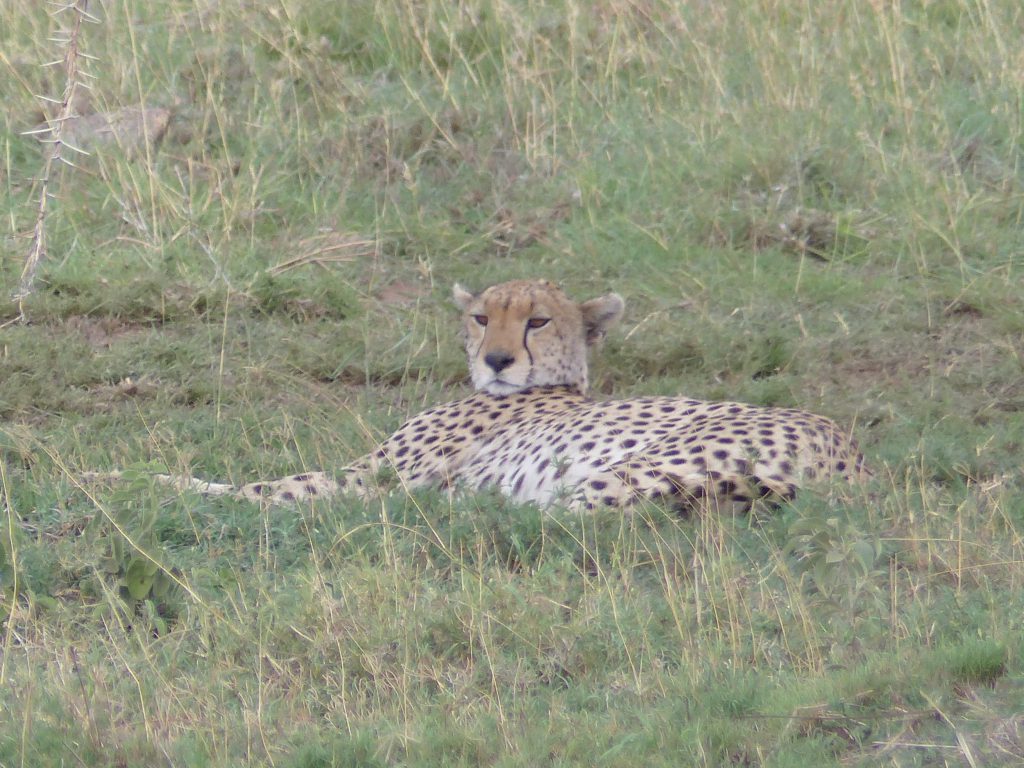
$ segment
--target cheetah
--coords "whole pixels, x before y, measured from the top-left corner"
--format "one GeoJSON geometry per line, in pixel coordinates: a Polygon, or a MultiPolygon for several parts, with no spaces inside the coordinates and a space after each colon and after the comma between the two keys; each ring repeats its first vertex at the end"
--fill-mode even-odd
{"type": "Polygon", "coordinates": [[[772,504],[791,499],[805,482],[836,477],[855,482],[870,475],[854,440],[830,419],[799,410],[671,397],[596,400],[588,397],[588,352],[622,316],[625,302],[614,292],[580,303],[573,302],[556,284],[545,280],[518,280],[499,284],[475,294],[456,284],[452,295],[462,314],[462,337],[475,392],[464,399],[433,407],[413,417],[366,456],[338,472],[309,472],[278,480],[254,482],[241,487],[162,475],[161,480],[209,494],[278,504],[349,493],[368,499],[380,493],[380,479],[388,474],[406,489],[430,487],[473,491],[494,488],[513,501],[588,511],[600,506],[626,508],[642,500],[660,501],[683,511],[706,505],[745,510],[760,498],[772,504]]]}

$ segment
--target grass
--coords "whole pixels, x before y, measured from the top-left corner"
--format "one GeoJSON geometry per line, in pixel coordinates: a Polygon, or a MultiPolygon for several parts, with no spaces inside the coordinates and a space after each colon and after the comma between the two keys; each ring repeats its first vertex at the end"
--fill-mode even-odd
{"type": "MultiPolygon", "coordinates": [[[[738,2],[726,4],[484,0],[334,3],[298,0],[249,7],[195,0],[103,5],[82,32],[95,112],[135,106],[173,110],[166,136],[150,149],[106,147],[58,174],[38,289],[23,307],[31,323],[0,328],[0,523],[0,765],[381,766],[404,765],[1017,765],[1024,756],[1022,633],[1024,540],[1022,337],[1022,10],[1009,3],[939,0],[895,4],[738,2]],[[345,464],[418,410],[469,391],[448,291],[522,276],[553,276],[580,300],[613,288],[627,298],[627,317],[594,360],[592,383],[600,397],[671,393],[805,407],[853,426],[877,474],[868,489],[813,492],[769,516],[678,519],[651,507],[633,516],[544,514],[488,495],[454,500],[427,492],[357,506],[345,501],[274,511],[152,487],[144,472],[118,488],[81,487],[84,470],[159,466],[232,482],[345,464]]],[[[2,287],[14,292],[28,248],[42,152],[26,131],[42,118],[35,94],[60,95],[59,51],[44,5],[14,0],[0,32],[2,287]]]]}

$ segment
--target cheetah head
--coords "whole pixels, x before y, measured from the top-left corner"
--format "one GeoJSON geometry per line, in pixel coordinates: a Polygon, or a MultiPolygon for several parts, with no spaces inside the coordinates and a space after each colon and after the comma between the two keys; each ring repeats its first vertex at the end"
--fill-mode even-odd
{"type": "Polygon", "coordinates": [[[587,387],[587,347],[599,341],[622,314],[624,303],[619,295],[612,293],[578,304],[570,299],[554,284],[545,280],[521,280],[497,284],[475,295],[456,284],[453,291],[455,302],[463,310],[463,334],[473,383],[476,389],[500,396],[533,386],[572,385],[585,392],[587,387]]]}

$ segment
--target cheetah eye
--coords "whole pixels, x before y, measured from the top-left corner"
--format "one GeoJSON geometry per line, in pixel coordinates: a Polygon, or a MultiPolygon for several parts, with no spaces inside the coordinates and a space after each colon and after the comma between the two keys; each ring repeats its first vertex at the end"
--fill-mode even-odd
{"type": "Polygon", "coordinates": [[[488,322],[488,317],[485,315],[474,315],[473,318],[478,325],[483,326],[487,326],[488,322]]]}
{"type": "Polygon", "coordinates": [[[542,327],[546,325],[550,322],[550,318],[535,317],[528,320],[527,326],[531,329],[537,329],[542,327]]]}

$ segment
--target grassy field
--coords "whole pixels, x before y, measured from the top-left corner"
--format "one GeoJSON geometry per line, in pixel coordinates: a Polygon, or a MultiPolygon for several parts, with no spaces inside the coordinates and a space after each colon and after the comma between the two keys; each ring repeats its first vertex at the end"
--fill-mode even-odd
{"type": "MultiPolygon", "coordinates": [[[[52,174],[46,255],[33,296],[0,314],[0,766],[359,766],[994,766],[1024,761],[1024,178],[1024,7],[994,0],[684,2],[680,0],[279,0],[271,4],[168,0],[159,3],[93,2],[80,39],[91,91],[82,111],[106,114],[125,107],[170,110],[157,142],[104,146],[52,174]],[[155,487],[145,474],[154,467],[236,482],[347,463],[419,409],[469,392],[449,288],[531,276],[555,278],[578,300],[614,289],[627,298],[626,318],[594,359],[592,381],[600,398],[668,393],[805,407],[853,427],[877,476],[867,488],[811,492],[772,514],[747,517],[543,513],[489,496],[449,499],[436,493],[274,510],[155,487]],[[82,486],[85,470],[139,469],[119,487],[82,486]]],[[[63,47],[49,39],[73,18],[35,0],[6,0],[0,30],[0,197],[3,217],[0,284],[8,297],[17,288],[38,206],[43,148],[27,131],[44,118],[38,94],[61,97],[63,47]]]]}

